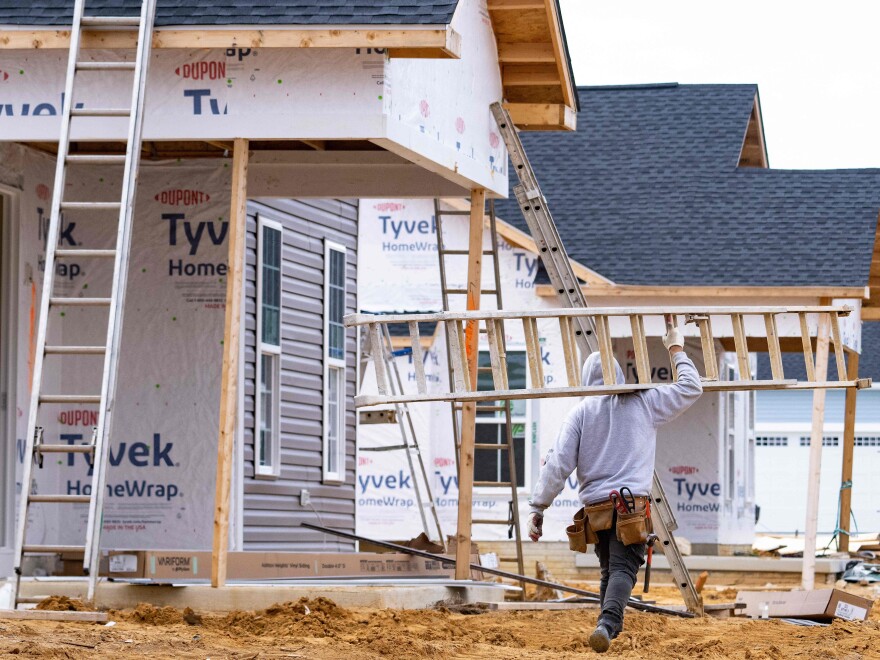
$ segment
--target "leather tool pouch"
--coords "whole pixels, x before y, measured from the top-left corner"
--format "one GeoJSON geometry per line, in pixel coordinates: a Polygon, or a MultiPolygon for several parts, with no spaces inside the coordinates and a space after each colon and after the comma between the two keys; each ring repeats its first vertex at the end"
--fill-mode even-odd
{"type": "Polygon", "coordinates": [[[609,501],[586,506],[585,508],[589,523],[590,528],[593,533],[606,530],[611,529],[613,525],[614,511],[614,505],[609,501]]]}
{"type": "Polygon", "coordinates": [[[572,551],[585,553],[587,550],[587,544],[597,543],[597,538],[590,528],[589,522],[585,508],[581,508],[574,516],[573,523],[565,529],[568,536],[569,546],[572,551]]]}
{"type": "Polygon", "coordinates": [[[649,532],[650,522],[647,516],[645,498],[636,498],[636,511],[627,514],[617,513],[616,534],[619,541],[627,546],[635,544],[646,543],[649,532]]]}

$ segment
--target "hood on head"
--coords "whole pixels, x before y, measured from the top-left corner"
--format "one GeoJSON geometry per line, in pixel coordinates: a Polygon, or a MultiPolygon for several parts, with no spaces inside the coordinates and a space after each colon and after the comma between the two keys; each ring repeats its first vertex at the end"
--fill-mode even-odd
{"type": "MultiPolygon", "coordinates": [[[[584,363],[582,370],[582,386],[599,386],[604,385],[604,381],[602,373],[601,360],[599,352],[593,352],[588,357],[584,363]]],[[[625,383],[625,379],[624,374],[618,362],[614,358],[614,363],[616,375],[616,383],[621,384],[625,383]]]]}

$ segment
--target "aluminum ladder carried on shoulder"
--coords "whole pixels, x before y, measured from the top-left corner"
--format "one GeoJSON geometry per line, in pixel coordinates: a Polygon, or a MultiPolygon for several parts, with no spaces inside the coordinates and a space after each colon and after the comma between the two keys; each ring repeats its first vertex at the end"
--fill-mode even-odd
{"type": "MultiPolygon", "coordinates": [[[[403,451],[406,457],[424,533],[430,540],[431,530],[425,511],[426,508],[430,510],[439,543],[445,548],[445,541],[436,505],[415,428],[407,403],[395,403],[391,410],[375,411],[361,414],[361,423],[398,423],[402,444],[373,447],[359,447],[359,452],[376,452],[403,451]],[[413,461],[414,453],[420,469],[418,474],[413,461]],[[425,498],[421,497],[424,488],[425,498]]],[[[395,357],[422,350],[420,342],[413,342],[411,348],[394,351],[390,330],[385,325],[381,331],[381,339],[376,349],[369,334],[364,332],[361,347],[361,379],[364,373],[367,362],[372,359],[376,369],[385,371],[392,395],[403,394],[403,382],[396,362],[395,357]],[[381,352],[380,360],[376,360],[375,351],[381,352]]],[[[414,365],[423,365],[420,355],[413,358],[414,365]]]]}
{"type": "Polygon", "coordinates": [[[133,212],[141,151],[145,90],[156,4],[156,0],[143,0],[139,16],[86,16],[85,0],[75,0],[52,203],[47,235],[44,276],[40,303],[20,500],[15,543],[14,606],[37,602],[44,597],[21,597],[20,586],[25,556],[83,552],[83,570],[89,576],[87,599],[94,600],[97,583],[104,494],[113,411],[116,394],[120,342],[129,259],[133,212]],[[84,543],[77,545],[54,545],[34,543],[27,540],[28,520],[32,505],[68,505],[89,504],[84,543]],[[34,464],[41,468],[45,454],[84,453],[92,465],[89,494],[41,494],[36,484],[34,464]],[[114,270],[110,297],[64,297],[55,293],[56,260],[87,259],[91,262],[112,260],[114,270]],[[71,124],[88,118],[125,117],[129,118],[125,154],[71,154],[71,124]],[[49,418],[46,406],[90,403],[99,406],[98,419],[90,443],[85,445],[62,444],[44,439],[42,423],[49,418]],[[48,325],[61,317],[52,311],[85,307],[109,310],[106,332],[99,342],[89,345],[47,345],[48,325]],[[49,358],[63,362],[81,356],[103,356],[100,392],[71,394],[47,393],[55,383],[44,383],[44,361],[49,358]],[[119,202],[65,200],[68,169],[78,166],[120,166],[124,168],[119,202]],[[79,77],[100,75],[108,71],[131,71],[133,76],[130,108],[90,108],[74,107],[79,77]],[[58,248],[59,232],[65,216],[90,213],[99,217],[118,213],[118,222],[115,249],[97,249],[89,247],[58,248]],[[83,30],[102,28],[138,30],[135,61],[91,61],[82,58],[83,30]]]}
{"type": "MultiPolygon", "coordinates": [[[[508,481],[502,481],[503,475],[496,481],[474,481],[474,487],[510,488],[510,496],[507,519],[479,518],[471,520],[473,525],[507,525],[509,537],[515,539],[515,557],[499,557],[499,561],[516,562],[519,575],[524,575],[524,561],[518,499],[518,484],[516,470],[516,456],[513,436],[512,401],[483,401],[476,404],[477,416],[496,416],[500,413],[503,420],[502,443],[478,442],[474,444],[475,452],[493,453],[498,457],[500,451],[506,453],[507,461],[508,481]]],[[[450,249],[445,245],[443,229],[443,216],[470,216],[470,210],[453,209],[449,210],[443,209],[441,200],[435,198],[434,203],[441,291],[444,311],[450,311],[450,296],[467,296],[467,288],[450,288],[447,275],[446,258],[451,256],[468,257],[468,249],[450,249]]],[[[491,289],[481,289],[481,295],[494,295],[497,310],[502,310],[503,306],[494,200],[489,200],[489,226],[491,247],[483,251],[483,255],[492,257],[494,282],[491,289]]],[[[463,407],[463,403],[452,401],[451,407],[456,466],[458,474],[461,440],[460,414],[463,407]]],[[[495,342],[505,356],[507,352],[505,334],[502,327],[495,342]]],[[[447,355],[451,355],[452,347],[449,334],[445,332],[447,355]]],[[[451,361],[447,360],[450,384],[455,380],[451,361]]],[[[478,366],[478,374],[492,371],[491,365],[478,366]]],[[[525,595],[524,582],[521,594],[525,595]]]]}
{"type": "MultiPolygon", "coordinates": [[[[518,134],[507,110],[499,103],[493,103],[491,109],[520,183],[514,187],[514,194],[540,252],[541,259],[563,307],[586,308],[587,304],[549,210],[533,169],[529,162],[518,134]]],[[[659,478],[655,472],[653,477],[652,502],[652,522],[676,584],[681,591],[685,604],[691,612],[702,614],[702,600],[695,588],[673,534],[678,526],[673,511],[669,505],[659,478]]],[[[591,317],[574,317],[572,321],[576,343],[583,356],[598,350],[595,323],[591,317]]]]}

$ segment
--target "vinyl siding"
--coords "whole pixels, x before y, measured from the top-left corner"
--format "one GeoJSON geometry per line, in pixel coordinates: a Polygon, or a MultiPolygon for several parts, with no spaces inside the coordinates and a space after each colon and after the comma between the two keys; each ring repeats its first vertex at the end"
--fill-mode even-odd
{"type": "Polygon", "coordinates": [[[312,522],[353,532],[355,527],[355,439],[356,332],[348,331],[346,339],[347,383],[345,484],[324,484],[322,478],[324,239],[347,247],[347,313],[356,312],[357,201],[329,200],[251,200],[248,205],[245,329],[245,418],[243,532],[244,550],[292,550],[297,551],[352,550],[353,544],[299,528],[300,522],[312,522]],[[255,403],[257,214],[280,223],[283,228],[282,262],[280,411],[281,471],[277,478],[254,478],[254,407],[255,403]],[[299,497],[302,488],[310,490],[311,506],[301,508],[299,497]]]}

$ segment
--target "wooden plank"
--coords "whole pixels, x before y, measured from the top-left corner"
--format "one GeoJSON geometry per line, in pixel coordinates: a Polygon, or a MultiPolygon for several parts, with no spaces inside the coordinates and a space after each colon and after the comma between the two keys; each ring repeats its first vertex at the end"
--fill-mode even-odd
{"type": "Polygon", "coordinates": [[[577,347],[570,317],[560,317],[559,321],[563,352],[563,358],[566,369],[567,381],[570,387],[577,387],[580,383],[580,376],[578,368],[577,351],[577,347]]]}
{"type": "MultiPolygon", "coordinates": [[[[152,49],[261,48],[356,48],[389,49],[389,56],[406,58],[411,52],[420,58],[429,55],[440,59],[461,57],[461,36],[449,26],[433,29],[372,29],[335,27],[331,29],[290,28],[283,26],[248,29],[225,26],[218,30],[160,28],[153,31],[152,49]]],[[[70,49],[70,30],[60,29],[24,30],[8,30],[0,30],[0,49],[70,49]]],[[[137,30],[87,29],[82,32],[82,49],[130,49],[135,47],[137,30]]]]}
{"type": "Polygon", "coordinates": [[[241,307],[245,258],[247,212],[247,181],[249,146],[248,139],[235,138],[233,148],[231,195],[230,228],[228,256],[227,284],[221,383],[218,444],[214,510],[211,584],[214,588],[225,586],[227,570],[227,555],[229,543],[229,515],[233,460],[233,453],[238,397],[239,378],[241,371],[239,361],[241,342],[241,307]]]}
{"type": "Polygon", "coordinates": [[[42,610],[31,609],[23,610],[4,610],[0,609],[0,619],[15,620],[71,621],[72,622],[92,622],[103,623],[108,621],[108,614],[104,612],[66,611],[42,610]]]}
{"type": "Polygon", "coordinates": [[[463,358],[463,351],[461,345],[463,335],[461,331],[461,325],[460,321],[455,320],[445,321],[445,328],[449,341],[450,353],[448,357],[453,374],[453,383],[450,387],[452,392],[466,392],[468,389],[465,383],[465,366],[466,362],[463,358]]]}
{"type": "Polygon", "coordinates": [[[526,64],[505,65],[502,70],[502,83],[504,87],[513,86],[558,85],[560,82],[559,74],[556,66],[551,64],[526,64]]]}
{"type": "MultiPolygon", "coordinates": [[[[584,294],[592,298],[607,297],[642,297],[649,298],[657,296],[669,297],[730,298],[786,298],[790,300],[801,298],[817,298],[821,297],[866,299],[869,287],[806,287],[790,286],[768,287],[746,286],[739,287],[697,286],[662,287],[647,285],[623,285],[611,284],[603,285],[598,283],[581,286],[584,294]]],[[[543,297],[553,297],[557,294],[552,284],[538,284],[533,289],[537,295],[543,297]]],[[[880,319],[880,308],[876,308],[877,315],[874,320],[880,319]]]]}
{"type": "MultiPolygon", "coordinates": [[[[502,319],[495,319],[496,335],[498,338],[500,350],[499,351],[502,374],[502,382],[505,389],[509,388],[508,379],[508,370],[505,337],[504,323],[502,319]]],[[[492,323],[492,321],[488,321],[487,323],[492,323]]]]}
{"type": "Polygon", "coordinates": [[[556,55],[552,43],[510,43],[498,42],[498,48],[499,62],[502,64],[521,63],[525,64],[544,63],[556,63],[556,55]]]}
{"type": "Polygon", "coordinates": [[[719,379],[717,358],[715,349],[714,338],[711,326],[711,317],[707,317],[696,322],[699,326],[704,362],[705,375],[707,379],[715,381],[719,379]]]}
{"type": "Polygon", "coordinates": [[[799,313],[799,320],[801,331],[801,335],[805,364],[807,380],[812,383],[816,380],[815,373],[815,369],[811,337],[807,322],[806,313],[799,313]]]}
{"type": "MultiPolygon", "coordinates": [[[[840,505],[838,527],[839,531],[838,540],[838,550],[842,552],[849,552],[849,537],[851,510],[853,463],[857,394],[857,389],[846,389],[845,401],[843,447],[841,478],[840,505]]],[[[854,380],[858,378],[859,354],[855,352],[849,352],[847,379],[854,380]]]]}
{"type": "Polygon", "coordinates": [[[490,359],[490,363],[494,387],[497,389],[507,389],[504,384],[504,380],[502,368],[501,357],[502,352],[495,319],[486,322],[487,337],[490,359]]]}
{"type": "MultiPolygon", "coordinates": [[[[824,432],[826,390],[817,388],[813,393],[811,432],[807,486],[806,515],[802,572],[802,589],[809,591],[815,587],[815,558],[817,535],[822,447],[822,440],[824,432]]],[[[830,323],[828,314],[820,314],[819,321],[816,354],[816,379],[826,382],[829,352],[830,323]]]]}
{"type": "Polygon", "coordinates": [[[735,348],[737,359],[740,379],[745,380],[751,380],[751,367],[748,352],[748,344],[747,337],[745,332],[743,318],[742,314],[732,314],[732,322],[734,334],[735,348]]]}
{"type": "Polygon", "coordinates": [[[847,379],[844,355],[843,342],[842,342],[838,316],[834,313],[830,314],[831,336],[833,344],[838,376],[839,381],[847,379]]]}
{"type": "MultiPolygon", "coordinates": [[[[474,475],[474,449],[476,430],[476,403],[468,402],[462,406],[460,451],[459,456],[459,492],[457,518],[455,578],[461,580],[470,579],[470,561],[472,518],[474,475]]],[[[480,307],[481,300],[480,291],[482,275],[482,251],[486,193],[484,189],[474,189],[471,195],[471,209],[469,225],[467,299],[467,310],[474,310],[480,307]]],[[[473,390],[477,390],[477,365],[479,336],[477,322],[469,322],[466,343],[469,373],[473,390]]]]}
{"type": "Polygon", "coordinates": [[[512,602],[480,602],[476,603],[477,606],[491,611],[553,611],[570,610],[593,609],[600,608],[597,602],[580,603],[572,602],[512,602]]]}
{"type": "Polygon", "coordinates": [[[645,334],[644,329],[644,321],[642,315],[631,315],[630,320],[633,341],[634,353],[638,379],[640,384],[646,384],[651,382],[651,374],[645,334]]]}
{"type": "Polygon", "coordinates": [[[408,325],[411,343],[412,357],[415,373],[418,393],[427,393],[423,353],[421,343],[417,321],[410,321],[408,325]]]}
{"type": "Polygon", "coordinates": [[[595,317],[595,324],[601,365],[603,376],[603,381],[605,385],[616,385],[616,371],[614,365],[613,349],[611,339],[611,335],[607,316],[595,317]]]}
{"type": "Polygon", "coordinates": [[[526,346],[527,360],[530,371],[531,383],[533,387],[541,387],[544,383],[544,378],[540,342],[536,319],[529,317],[522,319],[526,346]]]}
{"type": "Polygon", "coordinates": [[[563,98],[566,105],[572,108],[576,107],[578,103],[572,77],[572,73],[566,51],[566,47],[558,4],[556,0],[547,0],[545,7],[546,14],[551,36],[551,42],[555,52],[558,75],[561,82],[563,98]]]}
{"type": "Polygon", "coordinates": [[[489,12],[497,11],[514,10],[543,9],[545,5],[545,0],[488,0],[487,5],[489,12]]]}
{"type": "Polygon", "coordinates": [[[505,103],[504,107],[509,111],[511,119],[518,129],[525,130],[576,130],[577,122],[577,115],[572,108],[563,104],[553,103],[505,103]]]}
{"type": "Polygon", "coordinates": [[[385,359],[385,347],[382,338],[382,330],[379,323],[371,323],[368,330],[370,338],[370,347],[371,355],[374,367],[378,391],[381,394],[388,394],[389,388],[388,376],[385,359]]]}
{"type": "Polygon", "coordinates": [[[764,315],[767,342],[773,379],[778,380],[783,380],[784,376],[781,351],[775,315],[771,313],[764,315]]]}

